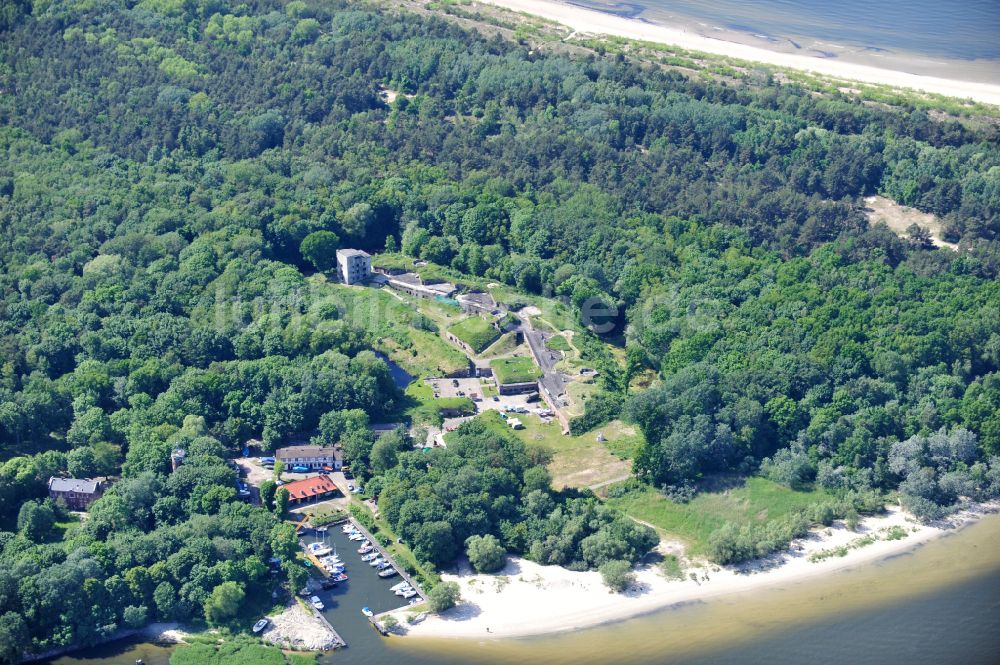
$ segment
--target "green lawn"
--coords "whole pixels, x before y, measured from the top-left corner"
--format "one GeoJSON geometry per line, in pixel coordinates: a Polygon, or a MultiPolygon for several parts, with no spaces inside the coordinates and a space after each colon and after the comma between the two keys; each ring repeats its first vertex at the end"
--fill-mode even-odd
{"type": "Polygon", "coordinates": [[[479,316],[471,316],[449,326],[448,331],[467,344],[478,354],[491,345],[500,335],[499,330],[490,322],[479,316]]]}
{"type": "Polygon", "coordinates": [[[733,488],[715,492],[701,492],[689,503],[674,503],[652,488],[646,487],[615,498],[613,487],[609,492],[608,504],[620,509],[633,518],[652,524],[670,538],[676,538],[686,542],[692,555],[704,555],[711,533],[727,523],[743,524],[751,522],[761,523],[782,518],[811,505],[831,500],[832,496],[822,490],[796,491],[764,478],[753,477],[733,488]]]}
{"type": "Polygon", "coordinates": [[[506,358],[491,360],[490,365],[499,384],[524,383],[539,379],[540,372],[530,357],[516,357],[514,358],[506,358]]]}
{"type": "Polygon", "coordinates": [[[546,340],[546,347],[553,350],[565,352],[569,352],[571,348],[569,343],[563,335],[556,335],[546,340]]]}

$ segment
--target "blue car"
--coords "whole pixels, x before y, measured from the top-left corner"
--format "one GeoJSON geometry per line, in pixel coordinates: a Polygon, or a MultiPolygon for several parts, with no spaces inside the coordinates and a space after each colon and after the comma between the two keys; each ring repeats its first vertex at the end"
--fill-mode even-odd
{"type": "Polygon", "coordinates": [[[296,465],[291,468],[291,471],[297,473],[304,473],[310,471],[309,467],[300,465],[296,465]]]}

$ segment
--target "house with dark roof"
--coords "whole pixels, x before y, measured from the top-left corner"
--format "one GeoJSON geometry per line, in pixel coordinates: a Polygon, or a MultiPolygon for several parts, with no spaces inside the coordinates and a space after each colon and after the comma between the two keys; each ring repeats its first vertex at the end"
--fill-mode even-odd
{"type": "Polygon", "coordinates": [[[48,484],[48,493],[53,500],[62,501],[72,510],[85,510],[91,503],[103,494],[103,484],[100,480],[50,477],[48,484]]]}
{"type": "Polygon", "coordinates": [[[327,475],[319,475],[313,477],[292,481],[281,486],[289,492],[289,504],[296,504],[314,500],[319,500],[330,497],[339,491],[336,485],[327,475]]]}

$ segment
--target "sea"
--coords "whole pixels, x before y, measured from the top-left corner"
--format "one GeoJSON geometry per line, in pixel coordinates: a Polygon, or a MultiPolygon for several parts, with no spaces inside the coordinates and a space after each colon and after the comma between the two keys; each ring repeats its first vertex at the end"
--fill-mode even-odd
{"type": "Polygon", "coordinates": [[[612,0],[561,0],[571,4],[657,24],[680,27],[703,35],[780,51],[885,67],[912,73],[1000,84],[1000,0],[711,0],[643,0],[639,2],[616,2],[612,0]]]}

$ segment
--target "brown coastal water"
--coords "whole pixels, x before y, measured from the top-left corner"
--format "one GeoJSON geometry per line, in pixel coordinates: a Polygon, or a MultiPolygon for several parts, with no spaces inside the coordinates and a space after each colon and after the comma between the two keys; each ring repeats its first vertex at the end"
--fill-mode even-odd
{"type": "MultiPolygon", "coordinates": [[[[904,663],[908,665],[1000,664],[1000,516],[995,515],[905,555],[780,588],[720,598],[601,627],[542,638],[474,641],[380,638],[368,627],[343,631],[350,647],[321,659],[324,664],[411,665],[457,665],[462,663],[575,665],[621,663],[640,665],[690,664],[699,665],[802,663],[821,665],[904,663]]],[[[91,665],[130,664],[140,657],[149,665],[166,665],[171,649],[146,644],[106,646],[50,661],[59,665],[91,665]]],[[[343,600],[344,611],[357,611],[347,595],[343,600]]],[[[336,614],[327,614],[337,627],[336,614]]]]}

